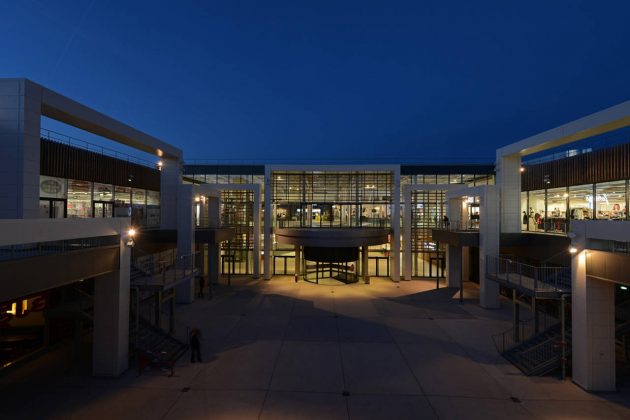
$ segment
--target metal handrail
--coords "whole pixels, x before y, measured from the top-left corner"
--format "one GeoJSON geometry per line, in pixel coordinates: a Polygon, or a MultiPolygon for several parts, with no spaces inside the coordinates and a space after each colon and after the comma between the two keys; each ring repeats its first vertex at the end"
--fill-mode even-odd
{"type": "Polygon", "coordinates": [[[157,283],[163,285],[175,282],[191,275],[196,271],[196,257],[200,252],[195,252],[181,255],[177,253],[177,249],[175,248],[169,250],[152,254],[148,254],[140,250],[141,256],[135,257],[132,263],[132,267],[136,269],[136,275],[132,275],[132,278],[137,281],[144,279],[158,280],[157,283]]]}
{"type": "Polygon", "coordinates": [[[439,221],[438,225],[434,229],[444,230],[451,231],[475,231],[475,232],[479,230],[479,221],[470,219],[466,221],[459,220],[449,221],[445,223],[444,221],[439,221]]]}
{"type": "Polygon", "coordinates": [[[571,279],[570,268],[566,267],[539,267],[518,262],[510,259],[489,255],[486,258],[486,275],[500,277],[509,283],[535,291],[566,291],[571,289],[571,279]]]}
{"type": "Polygon", "coordinates": [[[492,335],[493,341],[497,350],[501,354],[531,339],[537,335],[542,333],[561,323],[558,319],[543,312],[538,311],[538,321],[535,316],[527,320],[520,320],[518,326],[518,331],[513,327],[499,333],[492,335]]]}
{"type": "Polygon", "coordinates": [[[40,128],[40,136],[45,139],[51,141],[93,152],[103,155],[149,167],[156,169],[156,164],[148,160],[125,153],[91,143],[84,140],[75,138],[46,128],[40,128]]]}

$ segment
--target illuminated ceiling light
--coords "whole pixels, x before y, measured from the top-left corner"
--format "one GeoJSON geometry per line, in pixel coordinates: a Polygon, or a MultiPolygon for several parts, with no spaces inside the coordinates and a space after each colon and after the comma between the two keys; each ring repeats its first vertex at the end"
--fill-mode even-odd
{"type": "Polygon", "coordinates": [[[133,228],[130,228],[127,232],[128,236],[133,238],[135,236],[136,232],[137,231],[133,228]]]}
{"type": "Polygon", "coordinates": [[[524,172],[525,171],[525,167],[521,166],[520,168],[520,172],[524,172]]]}
{"type": "Polygon", "coordinates": [[[578,250],[575,246],[571,246],[568,251],[572,254],[576,254],[578,251],[578,250]]]}
{"type": "Polygon", "coordinates": [[[161,160],[159,160],[156,165],[157,169],[161,171],[163,166],[163,161],[161,160]]]}
{"type": "Polygon", "coordinates": [[[626,286],[620,286],[620,289],[626,291],[628,290],[628,287],[626,286]]]}
{"type": "Polygon", "coordinates": [[[568,198],[569,196],[569,194],[568,193],[564,193],[563,196],[564,198],[568,198]]]}

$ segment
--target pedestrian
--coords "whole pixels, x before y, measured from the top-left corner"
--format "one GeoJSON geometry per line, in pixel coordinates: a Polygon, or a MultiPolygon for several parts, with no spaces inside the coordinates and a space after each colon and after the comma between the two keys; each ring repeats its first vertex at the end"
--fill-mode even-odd
{"type": "Polygon", "coordinates": [[[201,357],[200,351],[201,341],[201,335],[200,330],[196,328],[191,331],[190,336],[191,359],[191,363],[195,363],[195,361],[202,362],[201,357]]]}
{"type": "Polygon", "coordinates": [[[447,215],[444,215],[443,218],[443,223],[444,227],[448,230],[450,225],[450,223],[449,219],[447,215]]]}

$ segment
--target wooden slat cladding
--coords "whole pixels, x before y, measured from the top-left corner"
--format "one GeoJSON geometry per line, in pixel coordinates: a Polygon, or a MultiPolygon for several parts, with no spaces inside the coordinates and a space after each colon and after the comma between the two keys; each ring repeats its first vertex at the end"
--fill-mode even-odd
{"type": "Polygon", "coordinates": [[[525,166],[526,170],[521,175],[521,190],[526,191],[577,185],[589,184],[619,180],[630,179],[630,143],[615,146],[608,149],[599,150],[549,162],[525,166]],[[550,182],[544,183],[547,176],[550,182]]]}
{"type": "Polygon", "coordinates": [[[41,139],[41,149],[40,158],[41,166],[40,171],[42,175],[125,186],[160,191],[160,172],[156,169],[129,162],[45,139],[41,139]]]}

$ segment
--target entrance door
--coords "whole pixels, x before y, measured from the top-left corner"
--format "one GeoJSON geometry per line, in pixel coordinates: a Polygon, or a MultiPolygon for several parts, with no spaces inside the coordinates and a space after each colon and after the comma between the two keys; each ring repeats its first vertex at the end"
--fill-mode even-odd
{"type": "Polygon", "coordinates": [[[66,200],[60,199],[49,199],[45,198],[40,200],[40,217],[45,218],[63,218],[67,217],[66,208],[66,200]]]}
{"type": "Polygon", "coordinates": [[[113,202],[107,202],[93,201],[93,218],[109,218],[113,217],[113,202]]]}

